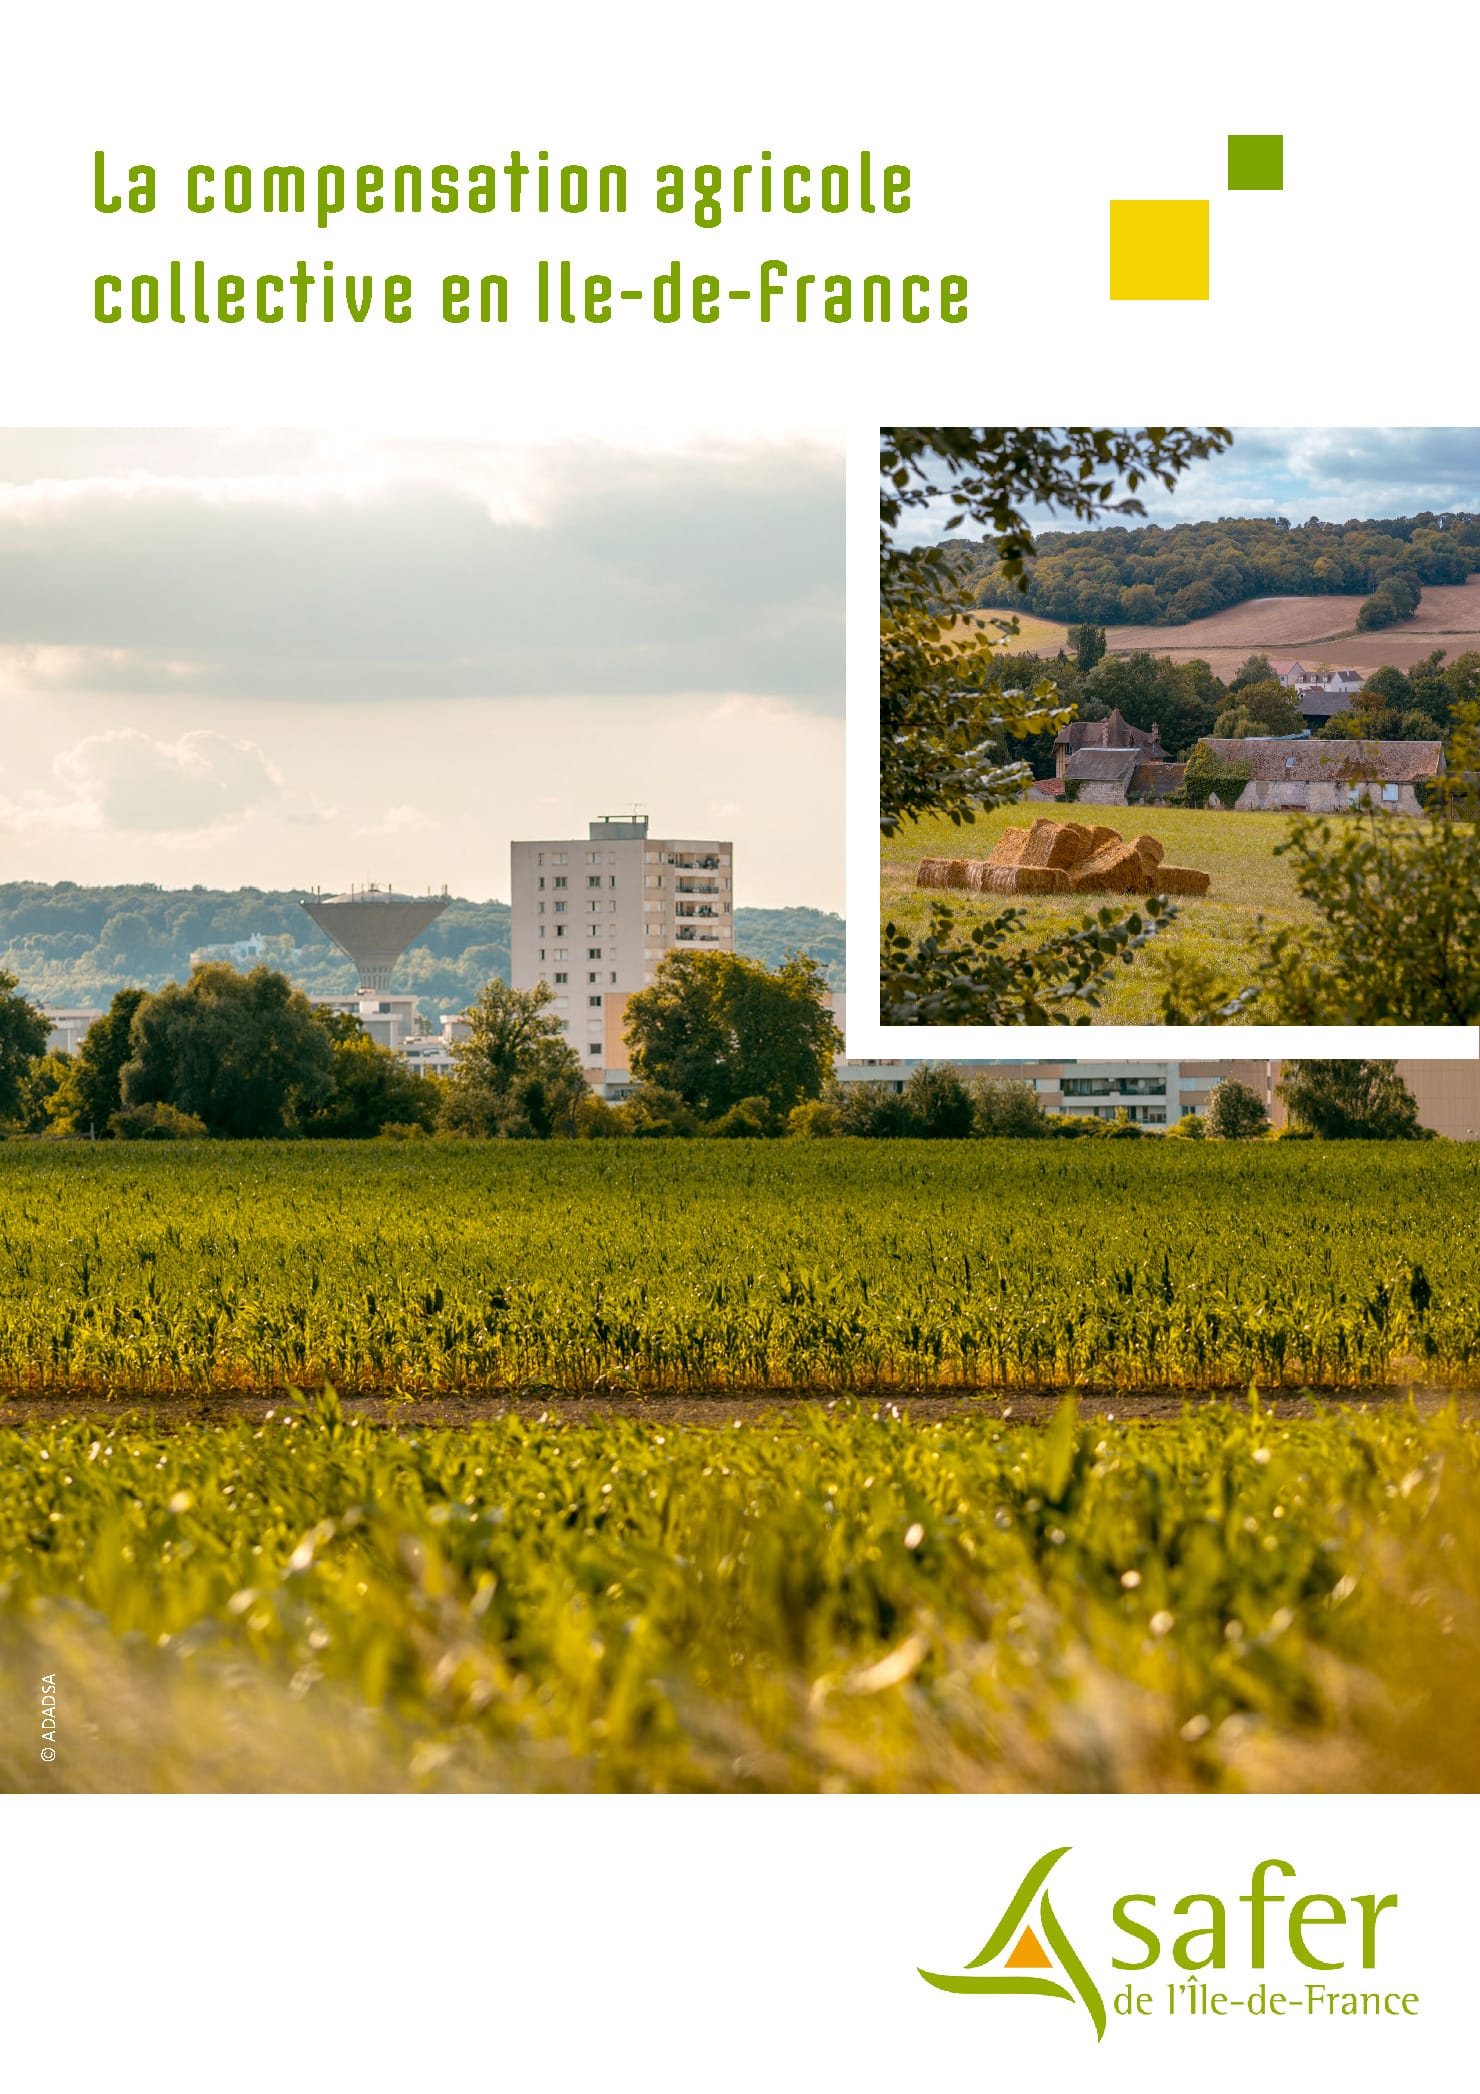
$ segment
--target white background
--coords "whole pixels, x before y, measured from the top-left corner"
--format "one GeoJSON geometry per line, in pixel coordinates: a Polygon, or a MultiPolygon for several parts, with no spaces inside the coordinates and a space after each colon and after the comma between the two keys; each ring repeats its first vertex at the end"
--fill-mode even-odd
{"type": "MultiPolygon", "coordinates": [[[[1380,21],[1329,6],[903,7],[324,7],[263,3],[244,8],[71,5],[10,23],[0,178],[3,419],[14,424],[323,424],[414,431],[850,430],[860,453],[852,667],[872,657],[873,433],[880,421],[1468,423],[1480,416],[1473,184],[1474,11],[1435,7],[1380,21]],[[676,257],[736,281],[767,253],[801,268],[968,273],[973,318],[959,329],[652,325],[634,309],[601,332],[559,327],[98,328],[90,318],[93,272],[152,268],[176,254],[247,274],[302,254],[346,269],[528,273],[541,253],[639,281],[676,257]],[[271,218],[94,217],[90,155],[153,161],[170,191],[190,160],[501,161],[511,146],[634,171],[676,160],[849,159],[862,145],[913,167],[915,208],[906,219],[756,220],[704,234],[634,208],[623,220],[340,218],[327,236],[271,218]],[[1211,197],[1214,295],[1205,306],[1109,305],[1105,205],[1113,194],[1211,197]],[[1222,186],[1228,130],[1284,132],[1286,191],[1230,198],[1222,186]]],[[[1214,2088],[1327,2079],[1358,2089],[1453,2068],[1470,2038],[1473,1800],[1381,1799],[412,1800],[8,1800],[2,1932],[8,2080],[60,2088],[344,2084],[393,2089],[443,2077],[503,2087],[749,2088],[1192,2084],[1214,2088]],[[1417,2024],[1114,2026],[1098,2050],[1081,2010],[1054,2001],[945,1998],[920,1984],[914,1966],[964,1964],[1039,1851],[1069,1839],[1054,1903],[1104,1988],[1108,1897],[1125,1888],[1238,1889],[1262,1853],[1296,1861],[1303,1889],[1400,1890],[1392,1981],[1424,1995],[1417,2024]]],[[[872,820],[855,837],[854,993],[872,970],[878,845],[872,820]]],[[[875,754],[867,732],[851,752],[868,785],[875,754]]]]}
{"type": "Polygon", "coordinates": [[[1069,2087],[1226,2089],[1467,2084],[1473,2014],[1472,1873],[1478,1850],[1474,1799],[906,1798],[133,1799],[6,1810],[8,1890],[0,1923],[8,2084],[85,2089],[157,2085],[246,2094],[268,2087],[645,2089],[654,2094],[1069,2087]],[[1242,1998],[1251,1980],[1245,1915],[1252,1864],[1271,1856],[1293,1864],[1292,1880],[1271,1872],[1266,1983],[1300,1998],[1306,1986],[1419,1994],[1416,2019],[1168,2019],[1172,1937],[1209,1916],[1171,1917],[1179,1897],[1212,1892],[1228,1911],[1228,1969],[1208,1984],[1242,1998]],[[1077,2000],[945,1995],[923,1984],[917,1969],[959,1970],[980,1950],[1032,1861],[1068,1843],[1047,1884],[1061,1925],[1102,1992],[1109,2021],[1102,2043],[1077,2000]],[[1349,1926],[1309,1929],[1308,1943],[1330,1960],[1351,1937],[1347,1972],[1306,1970],[1285,1946],[1289,1900],[1313,1891],[1341,1899],[1349,1926]],[[1151,1893],[1163,1957],[1153,1972],[1116,1973],[1111,1959],[1143,1952],[1110,1921],[1116,1897],[1151,1893]],[[1376,1969],[1362,1972],[1355,1894],[1399,1895],[1378,1921],[1376,1969]],[[1110,2009],[1125,1984],[1153,1992],[1155,2015],[1130,2024],[1110,2009]]]}

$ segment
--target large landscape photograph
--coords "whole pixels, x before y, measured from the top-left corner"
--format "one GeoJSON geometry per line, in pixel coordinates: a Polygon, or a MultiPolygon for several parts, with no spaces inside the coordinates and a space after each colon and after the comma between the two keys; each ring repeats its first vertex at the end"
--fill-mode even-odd
{"type": "MultiPolygon", "coordinates": [[[[75,431],[0,437],[0,1789],[29,1792],[696,1792],[1461,1790],[1471,1787],[1480,1659],[1480,1063],[1383,1058],[1186,1060],[1042,1059],[848,1055],[842,902],[843,445],[830,435],[421,445],[313,432],[75,431]]],[[[1059,734],[1110,721],[1149,675],[1169,750],[1197,726],[1203,672],[1122,651],[1077,603],[1073,638],[1039,656],[1078,708],[1032,689],[1051,783],[1059,734]]],[[[1447,649],[1434,695],[1411,664],[1394,744],[1446,747],[1445,779],[1468,776],[1447,649]]],[[[959,747],[960,836],[1035,832],[1008,764],[988,807],[980,735],[959,747]]],[[[1262,668],[1218,688],[1220,744],[1243,750],[1302,697],[1262,668]]],[[[1145,814],[1174,866],[1219,836],[1293,817],[1171,805],[1145,814]]],[[[1125,892],[1071,951],[1145,958],[1151,897],[1125,892]]],[[[1447,805],[1359,817],[1437,849],[1469,849],[1469,817],[1447,805]]],[[[1051,814],[1121,828],[1144,810],[1039,795],[1051,814]]],[[[938,632],[945,582],[929,560],[918,631],[938,632]]],[[[1011,942],[972,947],[1010,992],[1011,942]]],[[[955,627],[925,652],[953,677],[955,627]]]]}
{"type": "Polygon", "coordinates": [[[1057,1022],[1472,1025],[1480,1015],[1480,849],[1475,822],[1480,761],[1480,430],[972,430],[887,429],[881,438],[882,1016],[885,1024],[1057,1022]]]}

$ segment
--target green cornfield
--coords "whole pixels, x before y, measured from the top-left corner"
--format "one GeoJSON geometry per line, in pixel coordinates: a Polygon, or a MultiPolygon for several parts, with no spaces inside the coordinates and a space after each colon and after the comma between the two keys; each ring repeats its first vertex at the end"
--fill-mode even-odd
{"type": "Polygon", "coordinates": [[[6,1145],[0,1152],[0,1394],[127,1397],[334,1386],[345,1394],[936,1390],[1336,1388],[1480,1381],[1480,1145],[1175,1144],[1146,1142],[700,1142],[593,1144],[6,1145]]]}
{"type": "Polygon", "coordinates": [[[1428,1417],[1402,1402],[1293,1415],[1294,1406],[1200,1401],[1172,1424],[1110,1422],[1063,1402],[1047,1430],[981,1415],[922,1426],[891,1401],[760,1409],[719,1429],[633,1417],[560,1424],[512,1415],[454,1431],[345,1421],[331,1392],[266,1419],[160,1430],[119,1410],[0,1432],[0,1790],[1472,1790],[1480,1708],[1480,1432],[1452,1407],[1428,1417]],[[54,1757],[44,1761],[38,1702],[44,1680],[55,1693],[54,1757]]]}

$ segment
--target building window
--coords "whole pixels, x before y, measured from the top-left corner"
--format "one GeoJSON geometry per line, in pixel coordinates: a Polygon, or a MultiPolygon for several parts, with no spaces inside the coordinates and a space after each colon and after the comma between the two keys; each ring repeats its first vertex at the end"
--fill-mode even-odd
{"type": "Polygon", "coordinates": [[[612,985],[615,985],[617,981],[617,974],[615,970],[611,970],[609,977],[609,980],[612,985]]]}
{"type": "Polygon", "coordinates": [[[564,972],[556,972],[554,978],[556,984],[564,984],[568,982],[568,973],[564,972]]]}
{"type": "Polygon", "coordinates": [[[568,881],[566,876],[554,876],[554,886],[557,890],[564,889],[568,886],[568,881]]]}
{"type": "Polygon", "coordinates": [[[587,885],[588,889],[599,889],[602,885],[601,875],[596,875],[588,875],[587,880],[587,885]]]}
{"type": "Polygon", "coordinates": [[[546,913],[546,905],[544,901],[540,901],[538,904],[538,913],[542,915],[546,913]]]}
{"type": "Polygon", "coordinates": [[[588,1043],[588,1053],[593,1056],[600,1056],[602,1052],[602,1043],[594,1040],[588,1043]]]}
{"type": "Polygon", "coordinates": [[[1382,791],[1383,802],[1391,804],[1397,802],[1399,797],[1399,786],[1395,783],[1384,783],[1382,791]]]}
{"type": "Polygon", "coordinates": [[[541,948],[539,952],[539,958],[541,962],[544,962],[546,958],[546,948],[541,948]]]}
{"type": "Polygon", "coordinates": [[[593,1007],[599,1010],[602,1007],[603,999],[601,995],[588,995],[588,1006],[593,1007]]]}
{"type": "Polygon", "coordinates": [[[545,878],[542,874],[538,879],[537,884],[539,890],[544,891],[546,884],[545,878]]]}
{"type": "Polygon", "coordinates": [[[600,960],[602,957],[602,948],[588,948],[588,960],[600,960]]]}

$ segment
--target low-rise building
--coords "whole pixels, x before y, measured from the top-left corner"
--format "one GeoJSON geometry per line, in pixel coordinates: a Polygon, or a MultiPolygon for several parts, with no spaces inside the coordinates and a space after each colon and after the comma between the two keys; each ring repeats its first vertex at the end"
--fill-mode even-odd
{"type": "Polygon", "coordinates": [[[1358,741],[1279,737],[1238,739],[1207,737],[1198,745],[1221,763],[1245,768],[1249,775],[1233,804],[1239,810],[1334,812],[1371,807],[1418,817],[1423,811],[1417,788],[1426,780],[1443,775],[1445,764],[1442,742],[1358,741]]]}
{"type": "Polygon", "coordinates": [[[45,1049],[47,1053],[59,1052],[70,1056],[76,1053],[92,1024],[104,1015],[101,1009],[64,1009],[41,1006],[42,1014],[46,1020],[49,1028],[45,1049]]]}

